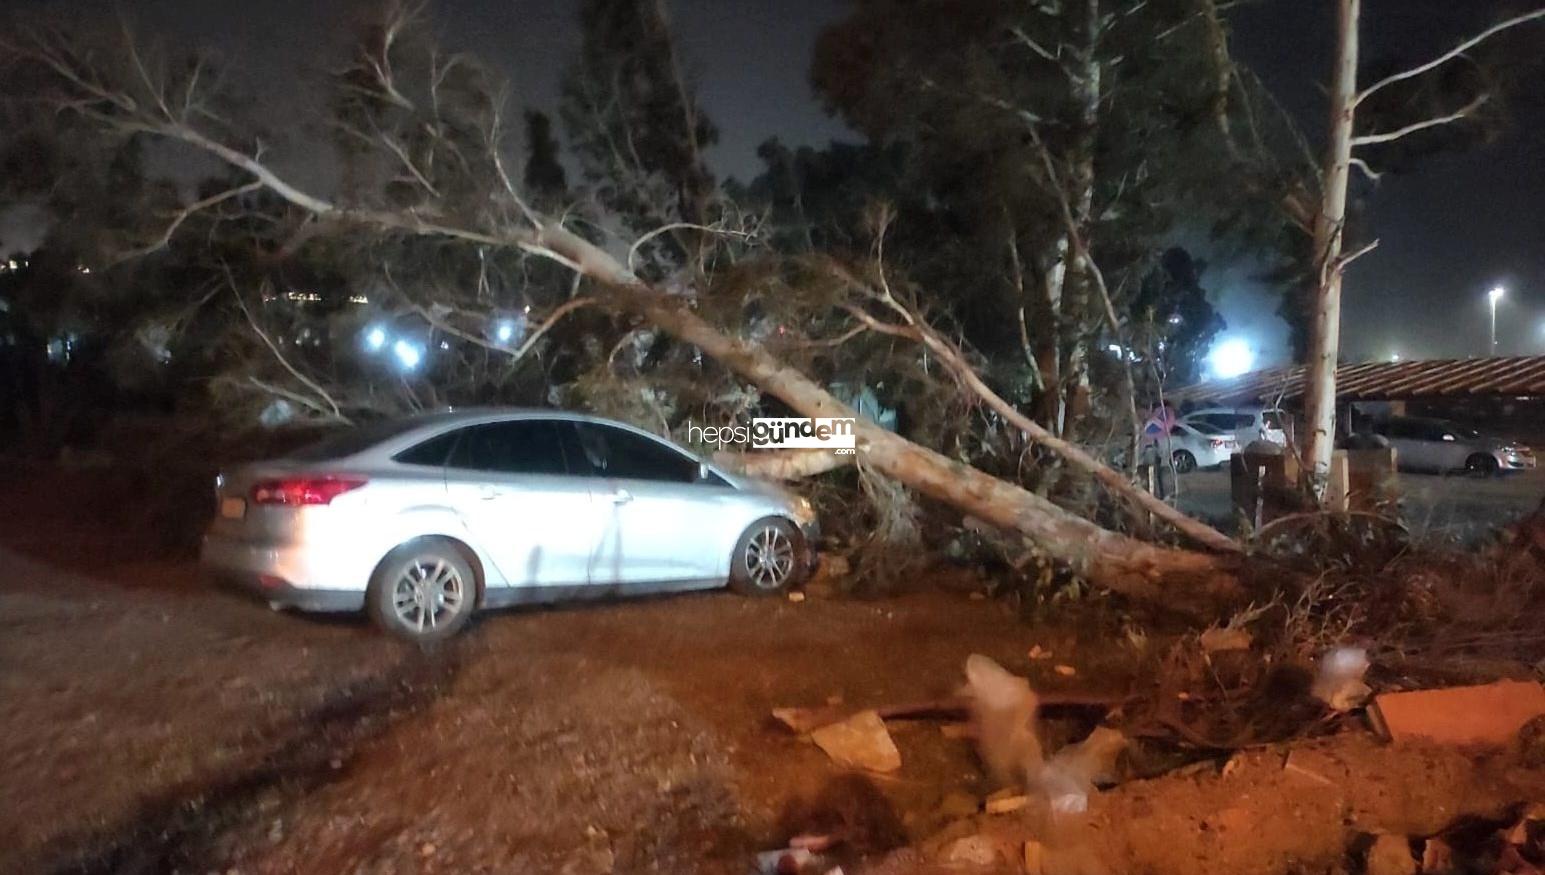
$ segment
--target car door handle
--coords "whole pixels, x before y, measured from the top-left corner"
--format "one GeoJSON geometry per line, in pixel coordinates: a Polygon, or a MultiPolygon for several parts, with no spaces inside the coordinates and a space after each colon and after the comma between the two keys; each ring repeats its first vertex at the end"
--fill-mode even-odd
{"type": "Polygon", "coordinates": [[[630,502],[633,498],[632,494],[628,491],[624,489],[618,489],[608,497],[612,504],[624,504],[630,502]]]}

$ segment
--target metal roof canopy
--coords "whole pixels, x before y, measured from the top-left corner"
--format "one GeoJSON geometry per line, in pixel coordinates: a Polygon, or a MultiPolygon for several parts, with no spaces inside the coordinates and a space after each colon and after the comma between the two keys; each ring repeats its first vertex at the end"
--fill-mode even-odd
{"type": "MultiPolygon", "coordinates": [[[[1502,396],[1545,396],[1545,355],[1345,364],[1336,368],[1337,402],[1359,401],[1502,396]]],[[[1253,372],[1232,379],[1203,382],[1164,394],[1170,403],[1237,404],[1298,400],[1304,395],[1306,367],[1292,366],[1253,372]]]]}

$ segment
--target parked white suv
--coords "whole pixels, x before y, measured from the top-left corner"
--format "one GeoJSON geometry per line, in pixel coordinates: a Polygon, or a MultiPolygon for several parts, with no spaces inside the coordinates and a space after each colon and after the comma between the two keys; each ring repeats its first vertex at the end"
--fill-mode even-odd
{"type": "Polygon", "coordinates": [[[809,567],[815,520],[808,502],[771,485],[734,476],[647,432],[609,420],[555,411],[487,410],[425,416],[358,427],[280,459],[243,467],[217,480],[218,512],[203,541],[202,562],[221,577],[236,580],[272,604],[314,611],[365,611],[388,631],[423,640],[449,637],[479,608],[635,591],[685,590],[725,585],[750,594],[778,593],[797,583],[809,567]]]}
{"type": "Polygon", "coordinates": [[[1222,431],[1232,433],[1241,449],[1256,441],[1262,440],[1286,447],[1288,442],[1286,424],[1289,420],[1288,414],[1279,409],[1214,407],[1194,410],[1181,417],[1181,422],[1210,431],[1222,431]]]}

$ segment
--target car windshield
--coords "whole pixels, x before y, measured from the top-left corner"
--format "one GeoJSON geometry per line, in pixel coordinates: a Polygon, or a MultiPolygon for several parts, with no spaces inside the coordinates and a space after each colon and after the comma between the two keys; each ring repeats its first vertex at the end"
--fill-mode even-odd
{"type": "Polygon", "coordinates": [[[324,462],[348,457],[363,451],[377,444],[421,425],[420,421],[396,419],[380,421],[335,432],[322,439],[287,453],[284,457],[290,460],[304,462],[324,462]]]}

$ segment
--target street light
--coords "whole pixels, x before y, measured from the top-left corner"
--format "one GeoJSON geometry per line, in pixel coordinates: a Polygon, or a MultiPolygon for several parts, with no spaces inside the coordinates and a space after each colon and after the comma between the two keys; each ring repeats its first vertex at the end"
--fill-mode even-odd
{"type": "Polygon", "coordinates": [[[1504,296],[1504,290],[1500,285],[1491,289],[1488,293],[1488,299],[1490,307],[1490,354],[1494,356],[1497,354],[1496,315],[1498,301],[1504,296]]]}

